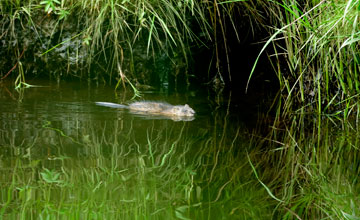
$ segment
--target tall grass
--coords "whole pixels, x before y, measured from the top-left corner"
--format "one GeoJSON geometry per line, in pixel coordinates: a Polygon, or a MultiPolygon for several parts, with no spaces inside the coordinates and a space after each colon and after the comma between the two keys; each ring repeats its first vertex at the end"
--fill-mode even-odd
{"type": "Polygon", "coordinates": [[[173,53],[182,53],[186,59],[189,52],[189,41],[202,43],[198,35],[200,31],[208,41],[211,37],[211,26],[207,23],[204,6],[197,1],[187,1],[181,2],[168,0],[164,1],[126,1],[114,0],[92,1],[79,1],[65,0],[61,1],[47,0],[41,2],[32,0],[24,1],[4,1],[0,2],[0,14],[2,18],[2,33],[1,38],[9,41],[13,40],[19,51],[28,47],[19,39],[24,38],[18,28],[26,32],[35,32],[33,41],[42,41],[41,46],[46,50],[41,51],[42,55],[51,58],[53,50],[66,45],[67,41],[73,42],[77,39],[81,39],[78,44],[68,50],[68,54],[75,53],[72,58],[77,62],[86,58],[87,64],[106,62],[103,74],[98,76],[108,75],[112,78],[116,75],[121,83],[130,82],[129,78],[135,71],[133,52],[136,44],[143,45],[138,52],[146,56],[153,57],[160,51],[173,58],[173,53]],[[124,66],[129,65],[123,61],[131,61],[130,73],[125,74],[124,66]],[[195,25],[201,30],[196,33],[189,25],[195,25]],[[72,36],[67,36],[70,27],[72,36]]]}
{"type": "Polygon", "coordinates": [[[254,143],[263,151],[256,157],[249,157],[249,161],[254,165],[253,170],[265,188],[278,204],[274,212],[276,218],[287,219],[357,219],[360,214],[358,196],[360,192],[358,180],[359,171],[358,154],[359,156],[358,129],[358,74],[359,67],[358,58],[358,25],[359,1],[268,1],[267,13],[272,20],[271,35],[265,44],[256,61],[249,80],[254,73],[254,69],[262,54],[266,52],[272,61],[281,89],[280,98],[275,108],[275,118],[269,134],[264,138],[254,139],[254,143]],[[269,52],[270,46],[273,52],[269,52]]]}
{"type": "MultiPolygon", "coordinates": [[[[359,55],[357,50],[359,39],[358,17],[360,1],[307,1],[303,2],[288,0],[280,2],[269,0],[267,14],[272,18],[273,28],[272,35],[266,43],[257,60],[269,45],[274,45],[274,53],[270,55],[270,59],[274,61],[273,66],[277,74],[278,80],[284,95],[284,109],[290,109],[293,104],[307,106],[308,111],[336,115],[347,118],[351,112],[358,112],[357,99],[359,92],[359,80],[358,76],[359,66],[359,55]]],[[[254,65],[250,78],[254,72],[254,65]]]]}
{"type": "MultiPolygon", "coordinates": [[[[213,73],[209,73],[209,81],[224,83],[232,81],[230,62],[230,46],[228,40],[228,34],[233,33],[240,42],[241,34],[238,29],[244,23],[249,22],[252,28],[258,25],[263,19],[258,8],[262,3],[257,3],[239,0],[229,1],[176,1],[172,0],[158,1],[135,0],[137,1],[105,0],[98,1],[52,0],[37,1],[33,0],[18,1],[2,0],[0,4],[1,28],[2,34],[0,38],[5,40],[5,50],[13,47],[20,51],[25,50],[25,57],[36,56],[32,63],[25,65],[25,70],[33,70],[33,65],[42,65],[39,60],[45,62],[52,71],[48,74],[58,78],[70,75],[100,81],[111,81],[116,78],[118,84],[123,86],[127,83],[134,88],[138,84],[150,84],[150,73],[138,63],[147,63],[150,59],[157,60],[164,56],[169,57],[171,61],[167,64],[177,71],[168,71],[177,78],[182,77],[189,84],[189,76],[187,69],[193,48],[206,48],[212,51],[213,61],[208,65],[214,65],[217,70],[213,73]],[[68,62],[62,66],[58,66],[58,57],[68,62]]],[[[19,53],[9,52],[14,55],[14,59],[18,58],[19,53]]]]}

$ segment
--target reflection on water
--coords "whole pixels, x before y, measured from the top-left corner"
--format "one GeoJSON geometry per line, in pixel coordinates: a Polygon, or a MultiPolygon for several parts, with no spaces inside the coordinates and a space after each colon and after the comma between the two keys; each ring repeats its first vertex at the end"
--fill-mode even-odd
{"type": "Polygon", "coordinates": [[[176,93],[170,95],[151,93],[145,95],[143,99],[165,101],[176,104],[189,103],[198,114],[191,120],[183,120],[169,117],[140,115],[123,109],[115,109],[96,106],[95,101],[107,101],[123,104],[129,94],[115,94],[111,88],[86,86],[78,84],[68,83],[59,85],[32,82],[46,86],[27,89],[19,93],[4,85],[0,85],[0,157],[1,171],[0,181],[2,185],[0,201],[3,205],[0,214],[7,217],[16,217],[20,215],[29,217],[48,216],[77,216],[83,218],[100,218],[122,219],[135,216],[166,219],[177,218],[183,219],[234,218],[268,218],[271,213],[270,202],[265,199],[270,197],[253,176],[245,154],[249,148],[248,133],[240,117],[248,118],[254,113],[239,111],[242,107],[237,104],[219,100],[216,104],[209,101],[208,94],[203,95],[199,92],[191,97],[176,93]]]}

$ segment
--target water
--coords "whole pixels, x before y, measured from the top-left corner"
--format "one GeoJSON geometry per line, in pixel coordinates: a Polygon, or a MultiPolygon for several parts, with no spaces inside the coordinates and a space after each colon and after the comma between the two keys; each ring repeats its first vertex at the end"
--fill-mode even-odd
{"type": "Polygon", "coordinates": [[[110,86],[91,86],[81,83],[54,83],[46,81],[34,81],[28,83],[40,86],[18,91],[14,90],[12,85],[0,84],[0,157],[1,173],[0,182],[3,186],[0,199],[2,205],[0,214],[6,217],[72,216],[84,218],[155,218],[205,219],[222,218],[250,218],[261,216],[265,219],[271,212],[269,207],[271,203],[265,200],[270,197],[254,177],[248,164],[247,153],[251,149],[249,135],[257,120],[256,104],[248,103],[239,96],[235,97],[230,94],[219,96],[200,90],[194,90],[185,94],[150,92],[144,93],[142,100],[166,101],[172,104],[188,104],[197,112],[193,120],[135,114],[125,109],[115,109],[95,105],[96,101],[123,103],[129,102],[132,95],[131,91],[115,93],[110,86]]]}

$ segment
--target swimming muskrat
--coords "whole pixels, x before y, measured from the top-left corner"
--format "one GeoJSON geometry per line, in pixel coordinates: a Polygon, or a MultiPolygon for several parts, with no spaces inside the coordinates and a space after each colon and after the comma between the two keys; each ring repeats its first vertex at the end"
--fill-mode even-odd
{"type": "Polygon", "coordinates": [[[105,106],[115,108],[122,108],[129,109],[136,112],[144,114],[151,114],[169,116],[190,117],[194,116],[195,112],[190,106],[186,104],[184,105],[172,105],[168,103],[163,102],[149,101],[137,101],[139,102],[135,102],[128,104],[130,105],[124,105],[107,102],[96,102],[97,105],[105,106]]]}

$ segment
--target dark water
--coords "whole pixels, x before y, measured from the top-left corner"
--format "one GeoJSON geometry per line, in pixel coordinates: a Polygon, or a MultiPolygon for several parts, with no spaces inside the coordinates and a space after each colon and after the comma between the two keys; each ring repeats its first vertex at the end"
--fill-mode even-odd
{"type": "MultiPolygon", "coordinates": [[[[146,100],[165,101],[172,104],[188,104],[197,112],[193,120],[135,114],[125,109],[115,109],[95,105],[96,100],[117,103],[129,103],[133,94],[131,90],[115,92],[111,86],[98,86],[81,83],[55,83],[47,81],[33,81],[27,83],[39,86],[15,91],[12,84],[0,83],[0,158],[2,171],[0,183],[6,186],[1,193],[7,193],[14,186],[10,183],[14,181],[18,187],[13,191],[16,195],[9,203],[6,196],[1,196],[2,203],[8,204],[9,208],[2,210],[2,214],[12,216],[10,209],[20,205],[32,207],[34,203],[28,204],[32,200],[55,207],[66,215],[74,210],[68,208],[75,198],[79,198],[74,204],[81,204],[90,197],[98,196],[96,189],[100,188],[101,201],[117,210],[118,200],[137,201],[134,205],[124,201],[126,213],[116,212],[112,216],[105,210],[96,210],[104,217],[132,216],[141,212],[144,216],[151,215],[161,218],[169,215],[184,219],[191,218],[203,219],[210,216],[247,217],[254,215],[264,215],[263,201],[266,194],[261,186],[255,186],[256,181],[248,165],[246,153],[250,147],[249,134],[257,122],[259,104],[256,99],[242,99],[242,95],[229,93],[220,95],[198,89],[182,93],[144,92],[142,97],[134,100],[146,100]],[[60,194],[49,191],[50,200],[43,200],[42,194],[51,182],[46,177],[48,171],[59,173],[59,182],[54,186],[60,194]],[[16,189],[25,187],[37,192],[29,199],[21,200],[16,189]],[[17,172],[20,177],[15,180],[11,171],[17,172]],[[103,177],[97,180],[92,179],[94,175],[103,177]],[[120,182],[124,183],[123,188],[116,187],[120,182]],[[137,192],[137,188],[142,188],[142,193],[137,192]],[[89,183],[91,178],[94,186],[89,183]]],[[[43,213],[47,206],[37,205],[30,210],[22,209],[23,214],[43,213]]]]}
{"type": "MultiPolygon", "coordinates": [[[[146,134],[148,129],[164,129],[169,133],[172,129],[175,136],[183,126],[188,130],[187,134],[195,137],[202,136],[206,133],[213,136],[210,132],[219,129],[216,133],[221,134],[222,124],[228,122],[229,132],[234,132],[238,127],[247,132],[247,127],[253,127],[257,119],[257,107],[255,102],[250,104],[245,102],[237,97],[223,97],[217,100],[210,94],[203,91],[189,92],[189,94],[164,94],[157,92],[144,92],[142,97],[131,101],[132,91],[115,92],[111,86],[91,86],[81,83],[64,83],[58,84],[45,81],[34,81],[29,84],[39,86],[18,91],[14,90],[12,85],[2,84],[0,88],[1,135],[3,139],[17,145],[30,143],[35,140],[50,146],[55,146],[59,140],[55,140],[59,133],[74,139],[79,140],[87,133],[89,128],[99,128],[103,126],[110,126],[121,125],[124,131],[131,128],[134,135],[138,136],[137,141],[146,143],[146,134]],[[126,109],[114,109],[95,105],[95,101],[103,101],[126,104],[138,100],[145,100],[164,101],[176,105],[189,104],[196,112],[195,117],[189,118],[158,116],[142,114],[135,114],[126,109]]],[[[71,150],[64,146],[63,151],[71,154],[71,150]]],[[[113,132],[109,129],[103,129],[107,135],[113,132]]]]}

